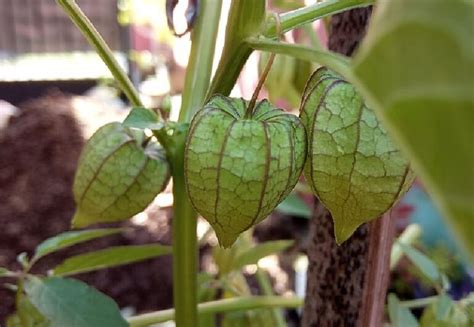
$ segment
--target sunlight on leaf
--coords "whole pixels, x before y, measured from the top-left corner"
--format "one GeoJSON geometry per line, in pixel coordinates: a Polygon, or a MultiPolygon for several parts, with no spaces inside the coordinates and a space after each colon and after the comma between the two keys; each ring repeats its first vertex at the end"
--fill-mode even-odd
{"type": "Polygon", "coordinates": [[[47,239],[37,246],[33,260],[37,260],[42,257],[46,255],[74,245],[95,239],[119,233],[124,230],[120,228],[111,228],[109,229],[96,229],[80,231],[70,231],[59,234],[47,239]]]}
{"type": "Polygon", "coordinates": [[[61,276],[70,275],[98,270],[136,262],[152,258],[163,255],[171,254],[172,248],[168,246],[151,244],[147,245],[121,246],[112,247],[88,253],[75,256],[68,258],[54,268],[53,273],[54,275],[61,276]]]}

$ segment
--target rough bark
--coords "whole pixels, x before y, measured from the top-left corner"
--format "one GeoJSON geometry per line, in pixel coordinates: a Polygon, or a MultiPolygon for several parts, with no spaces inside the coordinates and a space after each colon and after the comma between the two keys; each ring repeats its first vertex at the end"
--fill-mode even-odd
{"type": "MultiPolygon", "coordinates": [[[[383,308],[389,275],[388,268],[390,251],[393,238],[393,222],[387,215],[359,228],[349,240],[338,246],[334,239],[333,222],[330,214],[317,200],[310,226],[308,253],[309,262],[307,292],[303,317],[303,326],[370,326],[382,326],[383,308]]],[[[330,50],[351,56],[364,36],[371,11],[371,7],[349,11],[335,16],[331,20],[328,46],[330,50]]]]}

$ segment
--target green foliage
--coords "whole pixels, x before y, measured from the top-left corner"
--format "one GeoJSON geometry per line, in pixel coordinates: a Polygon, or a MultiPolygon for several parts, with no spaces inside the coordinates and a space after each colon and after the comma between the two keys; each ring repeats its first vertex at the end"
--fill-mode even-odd
{"type": "Polygon", "coordinates": [[[446,294],[444,293],[439,296],[438,300],[435,304],[436,311],[435,309],[436,316],[436,320],[445,320],[448,316],[449,311],[450,311],[454,304],[450,297],[446,294]]]}
{"type": "Polygon", "coordinates": [[[388,299],[388,310],[391,323],[393,327],[418,327],[419,325],[417,320],[410,310],[402,306],[401,305],[399,299],[393,294],[389,294],[388,299]]]}
{"type": "Polygon", "coordinates": [[[247,265],[253,264],[257,264],[259,260],[272,254],[276,254],[277,253],[285,250],[294,244],[294,240],[280,240],[278,241],[270,241],[263,243],[257,245],[249,249],[242,252],[237,255],[233,264],[233,269],[238,270],[242,268],[247,265]]]}
{"type": "Polygon", "coordinates": [[[156,143],[144,141],[143,134],[135,133],[118,123],[110,123],[99,129],[91,138],[83,151],[76,174],[74,184],[74,197],[78,207],[72,223],[74,227],[83,227],[94,223],[119,221],[127,219],[145,209],[158,193],[164,189],[169,179],[169,167],[162,149],[156,143]]]}
{"type": "Polygon", "coordinates": [[[150,245],[117,246],[71,257],[66,259],[60,264],[53,269],[53,274],[59,276],[63,276],[76,274],[98,270],[136,262],[153,258],[158,256],[170,254],[172,250],[172,248],[168,246],[149,244],[150,245]]]}
{"type": "Polygon", "coordinates": [[[312,211],[309,205],[304,202],[298,195],[294,193],[290,193],[283,202],[282,202],[277,206],[276,210],[284,214],[306,218],[310,218],[312,214],[312,211]]]}
{"type": "Polygon", "coordinates": [[[251,118],[245,118],[245,112],[248,104],[245,100],[215,96],[194,118],[190,127],[185,155],[185,173],[188,193],[194,207],[213,227],[222,246],[230,247],[241,233],[266,218],[289,193],[298,181],[305,159],[306,136],[304,128],[298,118],[272,106],[268,101],[258,102],[251,118]]]}
{"type": "Polygon", "coordinates": [[[30,301],[43,316],[50,320],[50,327],[113,327],[128,326],[127,322],[122,318],[118,307],[112,299],[94,289],[80,281],[55,277],[41,279],[30,275],[25,281],[24,285],[25,291],[30,301]]]}
{"type": "Polygon", "coordinates": [[[392,142],[372,111],[366,105],[353,86],[325,68],[320,68],[309,81],[302,100],[301,118],[308,132],[308,157],[304,172],[306,179],[314,192],[331,213],[334,221],[336,241],[340,244],[349,238],[359,225],[379,217],[391,207],[412,183],[413,178],[407,162],[392,142]]]}
{"type": "Polygon", "coordinates": [[[151,110],[145,108],[139,107],[134,107],[130,112],[122,124],[123,126],[131,128],[145,129],[158,130],[163,129],[164,125],[161,121],[160,123],[158,115],[151,110]]]}
{"type": "Polygon", "coordinates": [[[429,257],[407,244],[398,241],[394,245],[398,251],[402,251],[408,258],[413,266],[421,272],[421,278],[413,273],[412,278],[420,279],[426,287],[430,287],[438,292],[438,295],[411,300],[399,301],[394,294],[390,294],[388,298],[388,307],[390,319],[394,326],[402,326],[409,325],[427,327],[463,327],[472,326],[474,322],[474,300],[473,293],[462,299],[455,301],[446,293],[450,286],[450,282],[447,276],[442,273],[440,267],[429,257]],[[410,310],[412,308],[424,308],[421,318],[417,322],[410,310]]]}
{"type": "MultiPolygon", "coordinates": [[[[470,39],[474,33],[474,3],[469,0],[382,1],[354,65],[345,57],[322,50],[276,42],[261,36],[275,37],[277,20],[266,21],[265,0],[232,1],[223,54],[212,82],[209,86],[221,1],[203,1],[192,35],[193,45],[187,73],[179,127],[170,134],[154,112],[142,108],[136,91],[93,26],[72,0],[57,0],[102,57],[123,90],[135,107],[123,124],[114,123],[104,126],[91,139],[82,155],[74,186],[74,193],[78,208],[72,224],[76,227],[102,222],[121,221],[143,210],[166,185],[171,169],[174,180],[174,265],[176,320],[178,326],[195,323],[196,301],[195,290],[196,262],[195,215],[185,194],[184,175],[184,148],[187,123],[194,112],[216,93],[228,95],[253,48],[270,51],[325,65],[341,74],[357,88],[414,162],[415,167],[472,252],[474,248],[472,233],[474,221],[473,131],[470,125],[474,118],[474,46],[470,39]],[[140,131],[129,128],[152,129],[166,151],[140,131]]],[[[189,195],[196,209],[212,224],[222,245],[229,247],[242,232],[265,218],[289,193],[297,181],[305,159],[306,140],[304,129],[297,118],[274,109],[267,101],[260,102],[254,115],[244,114],[246,101],[215,96],[194,119],[186,151],[186,176],[189,195]]],[[[390,207],[409,185],[410,171],[374,115],[351,85],[332,73],[322,70],[310,82],[304,95],[303,118],[309,133],[310,160],[305,171],[311,185],[336,219],[336,238],[340,244],[362,223],[378,216],[390,207]]],[[[98,230],[89,232],[64,233],[39,245],[31,263],[25,254],[18,256],[25,272],[18,274],[0,269],[0,275],[18,277],[28,297],[22,299],[20,286],[17,314],[9,318],[9,326],[127,326],[112,300],[82,283],[71,279],[24,277],[33,262],[43,256],[71,245],[114,233],[98,230]]],[[[214,251],[224,296],[250,295],[249,288],[239,268],[291,245],[286,241],[214,251]]],[[[111,248],[70,258],[54,269],[55,274],[72,274],[133,262],[169,252],[169,248],[154,245],[111,248]]],[[[329,0],[280,15],[281,29],[285,31],[346,9],[370,5],[374,0],[329,0]]],[[[454,303],[443,293],[424,313],[422,323],[469,325],[468,308],[464,300],[454,303]]],[[[269,311],[252,311],[260,300],[250,297],[244,302],[224,302],[219,310],[234,310],[236,305],[249,310],[245,314],[225,315],[223,323],[274,325],[269,311]]],[[[444,277],[430,259],[414,249],[403,245],[399,247],[432,283],[441,284],[444,277]]],[[[408,308],[392,294],[389,298],[389,313],[394,326],[418,326],[417,322],[408,308]]],[[[288,64],[266,84],[278,92],[287,90],[294,81],[286,70],[293,66],[294,59],[285,56],[288,64]]],[[[265,305],[276,305],[269,296],[265,305]]],[[[213,298],[217,293],[210,292],[203,297],[213,298]]]]}
{"type": "Polygon", "coordinates": [[[227,313],[223,318],[221,326],[224,327],[239,327],[243,326],[256,327],[275,327],[276,325],[275,321],[270,310],[264,310],[261,309],[257,310],[248,310],[244,312],[235,312],[227,313]]]}
{"type": "Polygon", "coordinates": [[[80,243],[107,236],[119,233],[124,229],[116,228],[110,228],[108,229],[96,229],[80,231],[70,231],[59,234],[48,239],[39,244],[36,248],[34,256],[32,260],[35,261],[42,257],[46,255],[60,250],[80,243]]]}
{"type": "Polygon", "coordinates": [[[51,327],[51,323],[37,310],[35,306],[32,305],[28,298],[22,297],[17,303],[17,309],[16,313],[8,317],[6,324],[7,327],[51,327]]]}
{"type": "Polygon", "coordinates": [[[441,275],[437,267],[432,260],[416,249],[407,244],[399,243],[397,244],[401,249],[407,256],[410,260],[423,274],[426,277],[433,283],[439,283],[441,280],[441,275]]]}
{"type": "Polygon", "coordinates": [[[225,41],[222,55],[220,61],[208,92],[207,97],[209,99],[216,94],[228,95],[234,86],[237,79],[252,50],[245,41],[246,38],[258,35],[264,26],[266,11],[266,0],[242,0],[238,1],[232,1],[227,22],[225,41]]]}
{"type": "Polygon", "coordinates": [[[286,240],[268,241],[257,245],[252,241],[251,230],[242,234],[236,242],[230,249],[226,249],[219,247],[213,248],[213,258],[218,268],[220,275],[225,275],[235,271],[239,271],[246,265],[257,264],[259,260],[270,255],[276,254],[285,250],[292,246],[295,242],[292,240],[286,240]]]}
{"type": "Polygon", "coordinates": [[[457,302],[452,301],[447,294],[444,293],[439,295],[437,301],[436,301],[425,309],[420,319],[420,323],[421,327],[466,327],[471,326],[474,321],[473,317],[469,313],[469,308],[463,307],[464,300],[457,302]]]}
{"type": "Polygon", "coordinates": [[[3,267],[0,267],[0,277],[5,277],[10,275],[8,274],[12,273],[7,269],[3,267]]]}
{"type": "Polygon", "coordinates": [[[471,39],[474,34],[474,2],[470,0],[429,0],[423,1],[394,0],[380,2],[373,18],[367,34],[355,59],[354,66],[355,77],[367,100],[377,110],[389,130],[412,160],[415,169],[427,186],[427,190],[433,195],[438,205],[457,231],[472,255],[474,251],[474,238],[472,234],[474,227],[474,175],[472,171],[474,164],[474,130],[471,125],[474,119],[474,44],[471,39]]]}

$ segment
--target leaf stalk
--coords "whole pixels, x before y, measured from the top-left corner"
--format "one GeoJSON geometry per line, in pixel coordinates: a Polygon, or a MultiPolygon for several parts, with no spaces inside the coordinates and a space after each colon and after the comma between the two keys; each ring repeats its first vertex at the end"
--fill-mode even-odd
{"type": "MultiPolygon", "coordinates": [[[[302,298],[296,297],[268,296],[247,296],[206,302],[198,304],[198,309],[199,315],[237,311],[242,311],[263,308],[279,308],[277,307],[297,308],[302,306],[304,302],[302,298]]],[[[164,310],[140,315],[129,318],[128,321],[131,327],[149,326],[149,325],[173,320],[177,314],[174,309],[167,309],[169,310],[164,310]]]]}

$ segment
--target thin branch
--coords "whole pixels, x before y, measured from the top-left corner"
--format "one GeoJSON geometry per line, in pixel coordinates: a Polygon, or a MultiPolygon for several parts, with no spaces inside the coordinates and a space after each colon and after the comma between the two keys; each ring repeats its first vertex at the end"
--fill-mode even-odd
{"type": "Polygon", "coordinates": [[[89,42],[96,50],[99,55],[107,66],[121,89],[127,97],[133,106],[143,106],[136,90],[127,75],[122,69],[116,60],[111,50],[93,25],[74,0],[57,0],[58,4],[62,7],[69,17],[76,25],[89,42]]]}
{"type": "MultiPolygon", "coordinates": [[[[374,4],[377,0],[328,0],[323,2],[303,7],[280,15],[282,31],[285,32],[322,18],[329,16],[351,9],[370,6],[374,4]]],[[[267,37],[273,38],[277,36],[275,22],[270,22],[266,28],[263,34],[267,37]]]]}
{"type": "MultiPolygon", "coordinates": [[[[240,297],[220,300],[201,303],[198,306],[198,313],[201,315],[206,314],[227,312],[236,311],[243,311],[264,308],[275,308],[279,307],[298,308],[303,305],[303,299],[296,297],[266,296],[250,296],[248,297],[240,297]]],[[[131,327],[147,326],[153,324],[169,321],[174,319],[175,312],[174,309],[169,309],[160,311],[144,314],[129,318],[128,321],[131,327]]]]}
{"type": "Polygon", "coordinates": [[[350,64],[350,59],[341,55],[327,50],[315,49],[300,45],[274,41],[269,39],[253,37],[246,39],[247,44],[253,49],[291,56],[299,59],[318,63],[331,69],[342,75],[346,80],[353,80],[353,76],[350,64]]]}

